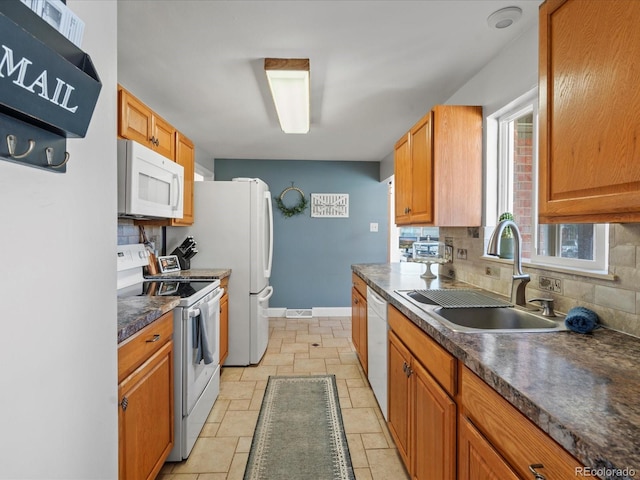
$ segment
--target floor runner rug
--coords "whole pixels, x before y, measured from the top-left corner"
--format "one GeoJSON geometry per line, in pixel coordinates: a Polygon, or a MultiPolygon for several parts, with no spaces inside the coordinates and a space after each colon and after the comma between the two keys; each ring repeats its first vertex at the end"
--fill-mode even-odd
{"type": "Polygon", "coordinates": [[[355,480],[340,409],[335,375],[320,375],[318,376],[270,376],[267,385],[258,419],[244,476],[245,480],[355,480]]]}

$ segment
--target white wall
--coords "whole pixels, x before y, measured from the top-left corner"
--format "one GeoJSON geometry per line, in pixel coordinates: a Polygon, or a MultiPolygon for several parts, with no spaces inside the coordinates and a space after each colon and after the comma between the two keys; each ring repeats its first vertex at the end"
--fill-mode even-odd
{"type": "Polygon", "coordinates": [[[0,250],[3,254],[0,282],[0,392],[0,479],[117,479],[117,372],[115,259],[116,245],[116,118],[117,41],[116,26],[117,2],[68,0],[68,5],[85,23],[83,49],[91,55],[103,84],[102,90],[86,138],[67,140],[70,159],[66,174],[57,174],[14,164],[0,160],[0,250]]]}
{"type": "Polygon", "coordinates": [[[525,32],[504,49],[453,95],[445,103],[451,105],[482,105],[484,116],[491,115],[511,101],[535,87],[538,82],[538,26],[537,21],[534,26],[525,32]]]}

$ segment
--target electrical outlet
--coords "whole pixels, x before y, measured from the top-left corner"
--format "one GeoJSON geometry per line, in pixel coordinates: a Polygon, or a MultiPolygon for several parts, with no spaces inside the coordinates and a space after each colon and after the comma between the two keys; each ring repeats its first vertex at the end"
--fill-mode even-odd
{"type": "Polygon", "coordinates": [[[487,267],[489,266],[485,267],[485,275],[490,276],[499,276],[499,270],[497,269],[494,270],[492,267],[487,267]]]}
{"type": "Polygon", "coordinates": [[[466,249],[458,248],[457,251],[456,258],[459,259],[467,259],[467,251],[466,249]]]}
{"type": "Polygon", "coordinates": [[[372,222],[370,224],[370,232],[378,232],[378,223],[372,222]]]}
{"type": "Polygon", "coordinates": [[[559,279],[557,279],[550,277],[539,276],[539,289],[556,293],[562,293],[562,281],[559,279]]]}

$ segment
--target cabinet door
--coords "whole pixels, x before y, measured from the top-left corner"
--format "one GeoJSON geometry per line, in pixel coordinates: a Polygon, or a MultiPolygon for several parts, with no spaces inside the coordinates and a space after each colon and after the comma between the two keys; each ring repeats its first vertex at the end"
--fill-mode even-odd
{"type": "Polygon", "coordinates": [[[459,442],[458,440],[459,450],[458,480],[520,480],[517,475],[484,437],[480,434],[466,417],[460,417],[459,442]]]}
{"type": "Polygon", "coordinates": [[[480,226],[482,210],[482,152],[483,122],[482,107],[461,105],[435,105],[432,111],[432,126],[433,178],[431,184],[434,191],[434,224],[440,226],[480,226]]]}
{"type": "Polygon", "coordinates": [[[394,333],[390,330],[388,349],[388,423],[389,429],[407,470],[411,470],[409,459],[410,451],[410,409],[411,383],[407,371],[411,364],[411,355],[394,333]]]}
{"type": "Polygon", "coordinates": [[[411,181],[412,177],[411,168],[410,136],[408,132],[395,144],[394,159],[394,184],[395,206],[395,217],[397,225],[410,224],[411,191],[412,187],[411,181]]]}
{"type": "Polygon", "coordinates": [[[358,292],[355,287],[352,287],[352,342],[357,354],[359,352],[360,332],[360,305],[359,305],[361,296],[358,292]]]}
{"type": "Polygon", "coordinates": [[[368,374],[368,337],[367,314],[367,302],[364,297],[360,296],[359,303],[359,349],[358,353],[363,370],[365,374],[368,374]]]}
{"type": "Polygon", "coordinates": [[[222,297],[220,301],[220,364],[223,364],[228,354],[228,310],[228,295],[226,292],[222,297]]]}
{"type": "Polygon", "coordinates": [[[120,137],[136,141],[146,146],[151,147],[150,141],[152,128],[152,113],[149,108],[126,90],[121,87],[118,92],[119,97],[118,134],[120,137]]]}
{"type": "Polygon", "coordinates": [[[638,113],[640,109],[640,98],[634,86],[640,76],[640,63],[629,59],[637,59],[640,48],[640,2],[633,0],[602,1],[598,0],[549,0],[540,7],[539,90],[539,214],[541,223],[616,222],[640,222],[640,149],[638,145],[638,113]]]}
{"type": "Polygon", "coordinates": [[[433,212],[433,184],[434,180],[432,146],[432,114],[430,112],[421,119],[410,131],[411,138],[410,142],[411,172],[411,223],[433,223],[434,219],[433,212]]]}
{"type": "Polygon", "coordinates": [[[529,465],[542,464],[540,472],[550,479],[567,479],[575,477],[575,471],[583,466],[563,448],[481,379],[465,367],[461,369],[461,406],[465,414],[482,434],[518,474],[524,479],[532,476],[529,465]]]}
{"type": "Polygon", "coordinates": [[[172,160],[176,160],[176,131],[174,127],[157,115],[153,115],[151,129],[153,144],[151,148],[164,156],[172,160]]]}
{"type": "Polygon", "coordinates": [[[194,173],[195,159],[195,149],[193,143],[186,137],[179,132],[176,132],[176,151],[175,160],[184,168],[183,217],[180,219],[172,219],[171,224],[175,226],[189,225],[193,224],[194,173]]]}
{"type": "Polygon", "coordinates": [[[173,446],[174,435],[173,400],[173,344],[170,340],[119,385],[119,479],[124,480],[152,480],[156,477],[173,446]]]}
{"type": "Polygon", "coordinates": [[[411,455],[413,465],[412,472],[412,478],[416,480],[438,479],[443,480],[456,480],[456,404],[419,363],[413,361],[411,378],[414,383],[413,409],[413,437],[411,455]]]}

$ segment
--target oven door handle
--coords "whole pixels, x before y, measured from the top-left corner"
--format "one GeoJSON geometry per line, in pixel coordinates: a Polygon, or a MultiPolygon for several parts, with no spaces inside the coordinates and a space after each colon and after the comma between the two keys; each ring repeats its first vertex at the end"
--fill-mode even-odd
{"type": "Polygon", "coordinates": [[[217,302],[221,299],[225,292],[225,289],[223,288],[219,288],[219,291],[208,303],[212,304],[217,302]]]}
{"type": "MultiPolygon", "coordinates": [[[[213,304],[214,304],[219,301],[224,294],[225,293],[225,289],[224,288],[220,288],[218,293],[210,300],[206,303],[213,304]]],[[[197,317],[201,315],[201,310],[198,308],[191,308],[188,313],[188,317],[191,318],[197,317]]]]}

